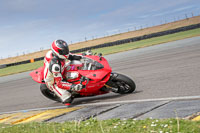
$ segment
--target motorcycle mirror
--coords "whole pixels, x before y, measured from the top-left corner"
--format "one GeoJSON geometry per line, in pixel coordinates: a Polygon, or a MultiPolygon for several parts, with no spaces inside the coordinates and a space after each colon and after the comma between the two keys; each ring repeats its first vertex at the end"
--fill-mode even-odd
{"type": "Polygon", "coordinates": [[[99,59],[101,62],[102,58],[102,53],[100,53],[97,55],[101,58],[99,59]]]}
{"type": "Polygon", "coordinates": [[[102,57],[102,53],[99,53],[98,56],[101,57],[102,57]]]}

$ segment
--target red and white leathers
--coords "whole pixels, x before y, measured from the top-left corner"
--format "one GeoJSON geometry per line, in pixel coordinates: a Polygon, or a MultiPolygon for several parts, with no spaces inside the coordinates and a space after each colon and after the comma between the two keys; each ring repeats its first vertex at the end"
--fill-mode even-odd
{"type": "MultiPolygon", "coordinates": [[[[72,86],[72,84],[67,82],[61,81],[66,78],[65,77],[64,75],[66,75],[67,71],[66,67],[68,66],[69,62],[70,61],[66,62],[66,60],[61,59],[54,55],[52,51],[48,51],[45,57],[44,62],[44,80],[48,88],[54,92],[62,101],[63,102],[64,102],[71,97],[71,93],[67,90],[70,90],[72,86]]],[[[75,57],[81,57],[83,56],[75,55],[70,55],[70,53],[68,59],[72,59],[71,60],[75,57]]]]}

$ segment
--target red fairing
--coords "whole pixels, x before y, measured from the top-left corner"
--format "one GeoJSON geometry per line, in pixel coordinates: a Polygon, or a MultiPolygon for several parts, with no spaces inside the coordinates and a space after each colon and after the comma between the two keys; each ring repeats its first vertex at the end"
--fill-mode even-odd
{"type": "Polygon", "coordinates": [[[105,83],[109,80],[110,76],[110,73],[108,73],[108,74],[104,76],[101,80],[97,81],[98,80],[92,80],[88,82],[90,83],[88,83],[86,88],[81,90],[79,93],[80,93],[80,95],[86,96],[95,95],[99,95],[104,94],[109,92],[103,92],[99,90],[105,85],[105,83]]]}
{"type": "Polygon", "coordinates": [[[100,63],[104,66],[104,68],[97,70],[78,70],[79,74],[86,77],[90,79],[90,80],[85,89],[82,89],[79,93],[80,95],[85,96],[95,95],[99,95],[107,93],[107,92],[100,91],[100,90],[105,84],[109,79],[110,77],[110,73],[111,75],[112,70],[107,61],[103,56],[101,59],[102,60],[99,60],[99,56],[86,56],[86,57],[94,60],[100,63]]]}
{"type": "Polygon", "coordinates": [[[98,82],[102,80],[105,76],[111,72],[112,71],[106,70],[101,69],[99,70],[86,70],[88,71],[82,70],[77,71],[82,75],[95,81],[96,82],[98,82]]]}
{"type": "Polygon", "coordinates": [[[30,75],[34,81],[40,83],[44,83],[42,82],[44,79],[44,73],[43,75],[44,71],[44,67],[41,67],[31,72],[30,75]]]}
{"type": "Polygon", "coordinates": [[[84,76],[91,79],[96,81],[97,82],[99,81],[104,77],[112,72],[112,70],[107,61],[103,56],[100,61],[98,56],[85,56],[96,61],[102,64],[104,67],[103,69],[95,70],[78,70],[79,73],[84,76]]]}

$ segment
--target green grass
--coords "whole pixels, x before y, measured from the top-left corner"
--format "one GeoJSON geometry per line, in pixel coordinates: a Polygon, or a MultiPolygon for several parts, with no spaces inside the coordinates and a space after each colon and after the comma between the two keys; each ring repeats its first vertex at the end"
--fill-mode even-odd
{"type": "MultiPolygon", "coordinates": [[[[92,51],[97,53],[101,53],[104,55],[120,52],[130,50],[139,48],[146,47],[163,43],[172,41],[179,40],[186,38],[188,38],[196,36],[200,36],[200,28],[192,30],[177,33],[153,38],[139,41],[125,44],[116,46],[101,48],[93,50],[92,51]]],[[[37,68],[43,65],[42,61],[39,61],[37,62],[26,64],[10,67],[4,68],[5,69],[0,69],[0,77],[3,76],[18,73],[27,71],[36,69],[37,68]]]]}
{"type": "Polygon", "coordinates": [[[159,44],[173,41],[178,40],[179,40],[196,36],[200,36],[200,28],[196,29],[188,31],[181,32],[173,34],[153,38],[139,41],[135,42],[133,42],[121,45],[109,47],[96,49],[91,51],[95,52],[93,53],[97,52],[95,53],[102,53],[104,55],[120,52],[134,49],[146,47],[155,45],[159,44]]]}
{"type": "Polygon", "coordinates": [[[43,65],[43,61],[37,61],[37,62],[25,64],[14,66],[9,67],[1,69],[0,70],[0,76],[4,76],[14,74],[28,71],[36,69],[43,65]]]}
{"type": "Polygon", "coordinates": [[[131,120],[123,120],[115,119],[109,120],[99,121],[95,119],[88,119],[90,120],[82,121],[74,121],[62,123],[32,123],[13,125],[5,125],[1,124],[0,127],[0,132],[3,133],[200,133],[200,121],[195,121],[197,122],[187,120],[171,119],[157,120],[157,119],[135,120],[129,119],[131,120]]]}

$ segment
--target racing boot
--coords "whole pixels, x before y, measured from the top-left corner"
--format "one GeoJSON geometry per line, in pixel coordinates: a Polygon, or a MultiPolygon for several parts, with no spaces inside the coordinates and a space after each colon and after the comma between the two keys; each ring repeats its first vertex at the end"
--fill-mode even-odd
{"type": "Polygon", "coordinates": [[[60,88],[56,85],[54,85],[53,91],[61,100],[61,102],[65,104],[66,103],[71,103],[73,100],[71,93],[67,90],[62,89],[60,88]]]}

